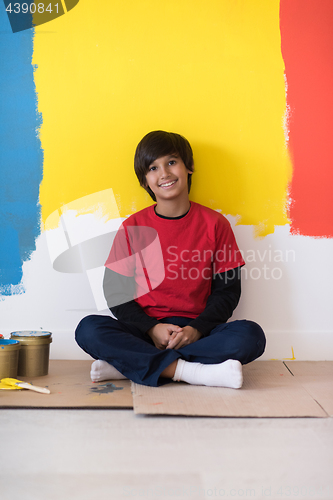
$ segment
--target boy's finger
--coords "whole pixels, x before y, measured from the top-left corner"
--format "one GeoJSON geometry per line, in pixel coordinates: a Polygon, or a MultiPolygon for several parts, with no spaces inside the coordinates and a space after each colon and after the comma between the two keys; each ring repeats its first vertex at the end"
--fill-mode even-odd
{"type": "Polygon", "coordinates": [[[172,349],[174,347],[175,343],[176,343],[175,338],[170,339],[172,338],[170,338],[166,347],[166,349],[172,349]]]}
{"type": "Polygon", "coordinates": [[[179,349],[179,348],[183,347],[182,342],[181,340],[176,340],[171,344],[169,344],[167,348],[174,349],[179,349]]]}
{"type": "Polygon", "coordinates": [[[173,333],[170,337],[167,347],[168,348],[172,349],[176,347],[177,346],[181,343],[181,338],[179,338],[179,333],[181,332],[173,332],[173,333]]]}
{"type": "Polygon", "coordinates": [[[183,328],[178,326],[179,325],[175,325],[171,324],[170,326],[172,327],[173,332],[179,332],[183,330],[183,328]]]}

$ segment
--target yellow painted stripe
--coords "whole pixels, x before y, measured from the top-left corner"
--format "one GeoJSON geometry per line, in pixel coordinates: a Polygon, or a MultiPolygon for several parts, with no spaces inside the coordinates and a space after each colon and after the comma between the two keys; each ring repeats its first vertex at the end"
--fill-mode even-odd
{"type": "Polygon", "coordinates": [[[62,6],[64,10],[65,13],[67,13],[67,7],[65,3],[65,0],[61,0],[62,6]]]}
{"type": "Polygon", "coordinates": [[[42,27],[36,29],[33,63],[38,66],[35,76],[39,110],[43,115],[41,139],[45,157],[44,174],[40,195],[43,219],[62,205],[88,194],[112,188],[122,217],[144,207],[152,201],[139,185],[133,171],[133,157],[136,144],[149,130],[160,129],[177,132],[186,136],[193,145],[196,171],[193,177],[192,199],[228,214],[238,216],[238,224],[255,224],[257,235],[262,236],[274,231],[274,225],[287,224],[286,205],[291,166],[286,147],[283,126],[286,105],[283,61],[281,56],[279,22],[279,0],[241,0],[234,2],[227,0],[170,0],[162,3],[155,0],[96,2],[90,1],[80,2],[72,11],[51,22],[54,32],[37,36],[42,27]]]}

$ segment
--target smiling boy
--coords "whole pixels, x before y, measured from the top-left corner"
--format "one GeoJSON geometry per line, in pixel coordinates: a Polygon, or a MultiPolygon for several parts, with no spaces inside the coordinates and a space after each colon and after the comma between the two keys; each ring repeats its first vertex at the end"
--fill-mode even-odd
{"type": "Polygon", "coordinates": [[[114,241],[106,266],[104,282],[104,293],[111,311],[117,319],[107,316],[93,315],[83,319],[76,330],[76,339],[79,345],[96,360],[92,365],[91,378],[95,381],[117,378],[128,378],[139,384],[157,386],[174,380],[200,385],[240,388],[243,382],[242,365],[255,360],[265,351],[265,336],[260,326],[250,320],[228,321],[240,298],[240,271],[244,261],[236,243],[230,224],[224,216],[189,199],[193,169],[193,154],[189,142],[178,134],[156,131],[146,135],[137,146],[134,163],[135,171],[141,186],[147,191],[156,203],[134,214],[125,220],[114,241]]]}

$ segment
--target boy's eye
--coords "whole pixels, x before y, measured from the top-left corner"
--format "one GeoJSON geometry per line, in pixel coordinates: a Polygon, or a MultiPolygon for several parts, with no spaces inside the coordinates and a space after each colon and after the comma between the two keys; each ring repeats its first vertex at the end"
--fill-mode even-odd
{"type": "Polygon", "coordinates": [[[157,167],[155,166],[153,166],[149,168],[149,172],[150,171],[156,170],[157,167]]]}
{"type": "Polygon", "coordinates": [[[176,162],[176,160],[171,160],[170,162],[169,160],[169,165],[174,165],[176,162]]]}

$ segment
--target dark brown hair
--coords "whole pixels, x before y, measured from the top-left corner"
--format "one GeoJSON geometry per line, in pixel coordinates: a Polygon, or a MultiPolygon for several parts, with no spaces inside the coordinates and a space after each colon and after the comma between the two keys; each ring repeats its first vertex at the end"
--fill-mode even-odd
{"type": "Polygon", "coordinates": [[[188,175],[188,192],[190,192],[192,174],[194,170],[193,157],[192,149],[186,138],[178,134],[159,130],[148,133],[139,143],[136,149],[134,160],[134,169],[141,186],[147,191],[154,201],[156,201],[156,197],[146,182],[146,176],[150,165],[158,158],[169,155],[178,154],[185,165],[187,169],[191,171],[188,175]]]}

